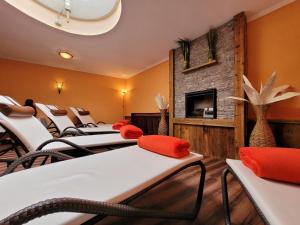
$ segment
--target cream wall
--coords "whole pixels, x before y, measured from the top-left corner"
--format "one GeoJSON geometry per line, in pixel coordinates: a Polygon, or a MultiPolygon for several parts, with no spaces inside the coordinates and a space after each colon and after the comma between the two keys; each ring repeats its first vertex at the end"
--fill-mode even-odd
{"type": "MultiPolygon", "coordinates": [[[[122,98],[120,90],[125,87],[125,80],[104,76],[62,69],[34,64],[2,59],[0,59],[0,94],[10,96],[17,100],[20,104],[23,104],[26,98],[32,98],[35,102],[39,102],[58,105],[64,108],[71,106],[77,106],[87,108],[96,120],[102,120],[108,123],[114,122],[122,118],[122,98]],[[56,81],[64,81],[63,92],[59,95],[56,89],[56,81]]],[[[72,115],[70,111],[68,115],[72,115]]]]}
{"type": "Polygon", "coordinates": [[[155,96],[159,93],[164,96],[165,96],[168,101],[169,97],[169,60],[164,62],[160,64],[140,73],[133,77],[127,79],[126,83],[126,87],[128,91],[126,95],[126,115],[130,115],[132,113],[142,113],[159,112],[155,102],[155,96]]]}

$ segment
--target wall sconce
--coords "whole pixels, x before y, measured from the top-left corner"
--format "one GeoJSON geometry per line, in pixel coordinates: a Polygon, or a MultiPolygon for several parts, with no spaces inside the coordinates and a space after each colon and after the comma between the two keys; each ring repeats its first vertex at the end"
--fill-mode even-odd
{"type": "Polygon", "coordinates": [[[121,95],[124,96],[126,95],[127,91],[126,89],[122,89],[121,91],[121,95]]]}
{"type": "Polygon", "coordinates": [[[125,96],[127,92],[127,90],[126,89],[122,89],[121,91],[122,99],[123,100],[122,103],[122,107],[123,111],[122,115],[125,120],[125,115],[126,111],[125,106],[125,96]]]}
{"type": "Polygon", "coordinates": [[[65,83],[61,82],[56,82],[56,86],[59,94],[60,94],[63,88],[63,84],[65,83]]]}

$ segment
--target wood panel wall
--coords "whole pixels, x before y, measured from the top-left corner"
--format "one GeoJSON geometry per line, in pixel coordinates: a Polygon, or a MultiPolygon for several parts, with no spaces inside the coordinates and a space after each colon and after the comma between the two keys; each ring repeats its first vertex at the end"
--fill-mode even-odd
{"type": "MultiPolygon", "coordinates": [[[[235,90],[234,92],[236,97],[244,98],[244,91],[242,86],[243,82],[243,75],[247,75],[247,68],[246,59],[247,55],[246,51],[247,23],[246,17],[244,13],[240,13],[234,17],[235,45],[235,90]]],[[[246,113],[244,101],[235,101],[235,115],[234,122],[235,120],[234,135],[234,143],[235,159],[238,156],[240,147],[245,145],[245,117],[246,113]]]]}
{"type": "Polygon", "coordinates": [[[190,150],[194,152],[200,153],[206,156],[212,156],[219,158],[231,158],[235,156],[234,147],[234,128],[226,127],[205,126],[193,125],[188,125],[176,124],[174,127],[174,136],[187,140],[189,140],[191,146],[190,150]]]}
{"type": "MultiPolygon", "coordinates": [[[[132,113],[130,118],[131,124],[132,124],[142,129],[144,133],[144,135],[153,135],[158,134],[158,128],[161,116],[160,113],[132,113]]],[[[166,119],[168,122],[169,118],[168,113],[166,116],[166,119]]]]}

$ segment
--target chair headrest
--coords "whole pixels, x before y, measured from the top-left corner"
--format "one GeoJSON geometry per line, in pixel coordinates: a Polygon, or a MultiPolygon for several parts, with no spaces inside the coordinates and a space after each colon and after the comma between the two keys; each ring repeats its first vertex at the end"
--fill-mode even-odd
{"type": "Polygon", "coordinates": [[[78,110],[79,115],[85,116],[83,115],[88,115],[91,113],[89,111],[83,110],[78,110]]]}
{"type": "Polygon", "coordinates": [[[28,106],[23,106],[11,105],[3,103],[0,103],[0,112],[4,114],[5,116],[12,117],[30,117],[34,115],[35,114],[35,110],[32,107],[28,106]]]}
{"type": "Polygon", "coordinates": [[[59,109],[50,109],[50,112],[55,116],[63,116],[67,115],[67,110],[59,109]]]}

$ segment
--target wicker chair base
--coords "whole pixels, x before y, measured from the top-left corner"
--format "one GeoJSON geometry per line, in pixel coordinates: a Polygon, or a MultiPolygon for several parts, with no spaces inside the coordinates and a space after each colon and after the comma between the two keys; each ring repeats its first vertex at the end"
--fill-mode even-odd
{"type": "Polygon", "coordinates": [[[91,224],[90,222],[96,223],[102,218],[106,216],[134,217],[155,218],[189,220],[195,219],[200,209],[202,200],[204,187],[206,170],[204,164],[200,161],[196,161],[181,168],[138,193],[122,202],[120,204],[116,204],[104,202],[84,200],[85,199],[61,198],[51,199],[43,201],[25,208],[7,217],[0,221],[0,225],[17,225],[26,223],[36,218],[58,212],[71,212],[93,214],[98,215],[90,221],[88,221],[84,224],[91,224]],[[192,166],[199,166],[201,169],[198,191],[194,210],[190,213],[167,212],[159,210],[145,209],[138,208],[127,205],[128,203],[157,186],[171,177],[192,166]]]}

